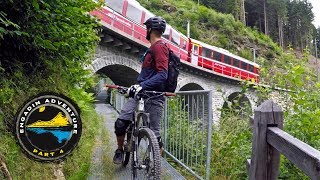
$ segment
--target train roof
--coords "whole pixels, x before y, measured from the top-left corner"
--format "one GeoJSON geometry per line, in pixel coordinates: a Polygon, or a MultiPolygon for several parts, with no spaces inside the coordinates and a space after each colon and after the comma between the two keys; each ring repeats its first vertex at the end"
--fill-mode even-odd
{"type": "MultiPolygon", "coordinates": [[[[211,45],[205,43],[194,39],[190,38],[192,41],[193,42],[209,49],[211,49],[219,52],[224,54],[228,54],[230,56],[234,58],[236,58],[240,60],[249,64],[251,64],[255,66],[260,67],[258,64],[241,57],[234,54],[233,54],[227,50],[211,45]]],[[[155,15],[141,5],[138,1],[134,0],[128,0],[128,3],[137,8],[137,9],[141,9],[141,10],[146,12],[146,16],[155,16],[155,15]]],[[[185,39],[187,39],[187,36],[186,36],[179,31],[175,29],[171,26],[168,24],[167,23],[168,28],[174,29],[176,31],[180,34],[180,36],[184,38],[185,39]]],[[[123,1],[125,0],[121,0],[123,1]]],[[[121,13],[120,11],[119,13],[121,13]]]]}
{"type": "Polygon", "coordinates": [[[255,66],[260,67],[257,63],[250,61],[244,58],[237,55],[233,54],[229,51],[225,49],[221,48],[211,45],[205,43],[198,40],[197,40],[190,38],[192,42],[193,42],[209,49],[211,49],[218,52],[229,55],[230,56],[237,59],[247,63],[255,66]]]}

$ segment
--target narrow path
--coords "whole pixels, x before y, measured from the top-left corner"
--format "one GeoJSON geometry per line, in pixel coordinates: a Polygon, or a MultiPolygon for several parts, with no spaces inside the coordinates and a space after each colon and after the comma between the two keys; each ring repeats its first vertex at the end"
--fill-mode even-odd
{"type": "MultiPolygon", "coordinates": [[[[117,148],[116,143],[116,138],[114,133],[114,123],[118,115],[111,105],[103,103],[106,98],[106,91],[101,91],[97,98],[98,102],[95,104],[95,108],[98,114],[102,116],[104,121],[105,128],[107,129],[109,136],[109,144],[113,147],[110,147],[108,152],[104,152],[102,152],[98,145],[96,148],[92,160],[93,166],[92,164],[90,176],[88,179],[105,179],[102,172],[101,168],[101,160],[104,153],[108,155],[111,160],[114,154],[114,150],[117,148]]],[[[162,175],[162,179],[184,179],[169,163],[162,158],[161,165],[162,169],[161,170],[162,175]]],[[[130,165],[123,167],[120,165],[109,164],[112,166],[115,166],[114,171],[114,179],[121,180],[127,180],[131,178],[131,170],[130,165]]]]}

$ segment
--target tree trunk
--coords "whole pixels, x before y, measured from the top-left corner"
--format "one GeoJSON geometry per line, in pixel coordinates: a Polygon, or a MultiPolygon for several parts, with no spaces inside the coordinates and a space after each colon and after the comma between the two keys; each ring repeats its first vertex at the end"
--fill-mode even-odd
{"type": "Polygon", "coordinates": [[[284,47],[283,38],[283,24],[282,19],[279,15],[278,17],[278,31],[279,41],[279,45],[283,48],[284,47]]]}
{"type": "Polygon", "coordinates": [[[245,10],[244,0],[240,0],[240,21],[243,22],[244,25],[246,25],[245,10]]]}
{"type": "Polygon", "coordinates": [[[264,11],[264,20],[265,34],[268,35],[267,19],[266,6],[266,0],[263,0],[263,4],[264,8],[263,7],[264,11]]]}

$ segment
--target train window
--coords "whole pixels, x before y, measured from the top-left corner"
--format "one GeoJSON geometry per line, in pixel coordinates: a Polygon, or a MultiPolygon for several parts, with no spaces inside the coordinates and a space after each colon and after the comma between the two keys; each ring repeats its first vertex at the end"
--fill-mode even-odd
{"type": "Polygon", "coordinates": [[[225,55],[224,58],[224,63],[229,64],[231,64],[231,58],[229,56],[225,55]]]}
{"type": "Polygon", "coordinates": [[[179,46],[180,44],[180,35],[176,30],[172,29],[172,35],[171,42],[179,46]]]}
{"type": "Polygon", "coordinates": [[[180,47],[185,50],[187,50],[187,41],[185,39],[181,38],[182,43],[180,47]]]}
{"type": "Polygon", "coordinates": [[[122,14],[124,4],[124,0],[106,0],[105,2],[107,6],[111,7],[111,8],[121,14],[122,14]]]}
{"type": "Polygon", "coordinates": [[[233,61],[233,66],[238,67],[239,67],[239,60],[234,58],[233,61]]]}
{"type": "Polygon", "coordinates": [[[218,52],[214,52],[214,60],[219,61],[221,61],[222,54],[218,52]]]}
{"type": "Polygon", "coordinates": [[[241,65],[241,69],[247,70],[247,66],[248,64],[244,62],[242,62],[241,65]]]}
{"type": "Polygon", "coordinates": [[[253,65],[249,65],[249,70],[250,72],[254,72],[254,66],[253,65]]]}
{"type": "Polygon", "coordinates": [[[195,44],[193,44],[193,53],[196,55],[198,55],[199,50],[199,46],[195,44]]]}
{"type": "Polygon", "coordinates": [[[126,16],[134,21],[139,24],[141,23],[142,14],[142,10],[137,8],[138,7],[133,6],[132,4],[128,3],[127,11],[126,16]]]}
{"type": "Polygon", "coordinates": [[[167,24],[166,29],[162,36],[165,38],[169,40],[170,32],[170,28],[167,24]]]}
{"type": "Polygon", "coordinates": [[[202,50],[202,56],[209,58],[211,58],[211,50],[207,48],[203,47],[202,50]]]}

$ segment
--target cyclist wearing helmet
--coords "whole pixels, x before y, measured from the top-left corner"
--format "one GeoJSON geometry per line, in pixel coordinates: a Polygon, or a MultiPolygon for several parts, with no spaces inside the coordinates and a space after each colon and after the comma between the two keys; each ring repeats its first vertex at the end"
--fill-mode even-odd
{"type": "MultiPolygon", "coordinates": [[[[138,102],[135,97],[141,90],[158,91],[166,91],[164,86],[167,78],[169,51],[168,47],[161,41],[161,36],[164,32],[166,28],[166,23],[164,19],[160,17],[151,17],[144,23],[147,29],[146,38],[151,44],[151,45],[147,52],[144,56],[141,73],[139,75],[137,80],[139,84],[133,85],[128,89],[128,94],[130,98],[124,106],[120,113],[118,118],[115,123],[115,135],[116,133],[118,147],[115,153],[113,160],[114,164],[121,164],[123,160],[123,147],[125,136],[126,130],[129,125],[132,121],[133,113],[138,102]]],[[[155,134],[157,138],[159,143],[160,149],[162,149],[162,144],[160,134],[160,121],[162,117],[163,109],[164,97],[157,97],[149,100],[145,105],[145,110],[150,116],[150,129],[152,129],[155,134]]]]}

